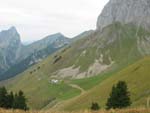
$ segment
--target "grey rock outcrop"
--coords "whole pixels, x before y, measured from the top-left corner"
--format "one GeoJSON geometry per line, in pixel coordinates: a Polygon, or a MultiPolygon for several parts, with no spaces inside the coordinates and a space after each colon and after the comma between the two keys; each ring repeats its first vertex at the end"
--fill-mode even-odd
{"type": "Polygon", "coordinates": [[[19,53],[19,51],[22,45],[21,43],[20,36],[17,31],[15,27],[11,27],[10,29],[0,32],[0,57],[1,55],[0,67],[5,69],[10,68],[8,67],[12,65],[16,62],[16,58],[19,53]]]}
{"type": "Polygon", "coordinates": [[[131,23],[137,25],[137,26],[141,26],[146,29],[150,30],[150,0],[110,0],[106,6],[104,8],[102,12],[98,18],[97,25],[97,29],[99,29],[101,30],[108,25],[109,25],[115,22],[119,22],[125,24],[131,23]]]}

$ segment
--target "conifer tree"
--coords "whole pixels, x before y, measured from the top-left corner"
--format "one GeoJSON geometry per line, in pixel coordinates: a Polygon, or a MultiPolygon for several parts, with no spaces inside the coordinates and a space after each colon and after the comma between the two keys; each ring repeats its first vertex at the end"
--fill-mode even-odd
{"type": "Polygon", "coordinates": [[[111,109],[112,108],[116,109],[117,108],[121,108],[119,109],[127,107],[131,105],[130,94],[128,91],[127,85],[126,82],[122,81],[119,81],[116,86],[113,86],[112,91],[109,98],[108,98],[106,106],[107,106],[107,109],[111,109]]]}
{"type": "Polygon", "coordinates": [[[28,108],[26,102],[27,101],[22,91],[21,92],[20,90],[18,94],[15,94],[14,101],[13,108],[16,109],[28,110],[28,108]]]}
{"type": "Polygon", "coordinates": [[[0,90],[0,107],[5,108],[7,108],[7,91],[5,87],[1,87],[0,90]]]}
{"type": "Polygon", "coordinates": [[[13,92],[9,92],[11,93],[7,95],[7,108],[9,109],[13,107],[14,100],[14,96],[13,92]]]}
{"type": "Polygon", "coordinates": [[[28,110],[27,104],[26,103],[26,99],[23,92],[21,91],[19,91],[19,92],[15,94],[15,97],[13,93],[13,92],[8,93],[5,87],[0,87],[0,108],[11,109],[11,108],[16,109],[28,110]]]}

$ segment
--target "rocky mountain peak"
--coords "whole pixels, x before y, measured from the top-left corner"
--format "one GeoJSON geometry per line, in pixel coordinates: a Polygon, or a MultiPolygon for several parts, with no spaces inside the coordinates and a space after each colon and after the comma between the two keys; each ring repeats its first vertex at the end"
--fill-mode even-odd
{"type": "Polygon", "coordinates": [[[20,40],[20,36],[15,27],[12,27],[7,30],[4,30],[0,32],[0,41],[3,42],[9,42],[13,40],[15,40],[21,42],[20,40]]]}
{"type": "Polygon", "coordinates": [[[102,12],[98,18],[97,25],[97,29],[102,29],[108,25],[109,25],[115,22],[119,22],[125,24],[131,23],[136,25],[144,27],[146,29],[150,29],[150,0],[110,0],[106,6],[104,8],[102,12]]]}
{"type": "Polygon", "coordinates": [[[10,29],[7,30],[11,32],[14,33],[18,33],[17,30],[13,25],[10,29]]]}

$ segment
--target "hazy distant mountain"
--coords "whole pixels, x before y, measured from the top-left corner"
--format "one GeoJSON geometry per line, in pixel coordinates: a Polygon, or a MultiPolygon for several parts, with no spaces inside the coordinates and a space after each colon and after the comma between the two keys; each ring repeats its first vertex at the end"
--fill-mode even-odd
{"type": "Polygon", "coordinates": [[[10,29],[0,32],[0,60],[0,79],[6,79],[19,73],[20,72],[24,71],[26,69],[30,66],[40,61],[44,58],[48,56],[50,54],[70,43],[70,39],[68,38],[67,38],[60,33],[55,34],[51,35],[48,36],[43,39],[27,45],[23,45],[20,39],[20,36],[15,27],[11,27],[10,29]],[[19,68],[21,69],[18,69],[19,68]]]}
{"type": "Polygon", "coordinates": [[[23,45],[22,45],[20,40],[20,36],[16,30],[15,27],[11,27],[10,29],[3,31],[0,32],[0,71],[1,73],[6,70],[11,66],[17,61],[17,58],[20,52],[20,47],[21,49],[23,45]]]}
{"type": "Polygon", "coordinates": [[[25,44],[25,46],[30,44],[34,42],[35,41],[31,42],[33,41],[25,41],[23,42],[22,42],[24,46],[25,44]]]}
{"type": "Polygon", "coordinates": [[[63,46],[68,44],[70,43],[70,39],[65,37],[65,36],[60,33],[55,33],[57,34],[50,35],[46,37],[41,40],[34,42],[28,45],[23,47],[22,50],[21,55],[20,53],[19,59],[25,58],[31,55],[32,54],[37,52],[48,47],[49,45],[53,45],[53,47],[57,49],[58,48],[64,47],[63,46]]]}
{"type": "Polygon", "coordinates": [[[72,41],[76,41],[85,37],[86,37],[94,32],[94,30],[88,30],[90,31],[86,31],[78,35],[73,38],[72,37],[72,41]]]}

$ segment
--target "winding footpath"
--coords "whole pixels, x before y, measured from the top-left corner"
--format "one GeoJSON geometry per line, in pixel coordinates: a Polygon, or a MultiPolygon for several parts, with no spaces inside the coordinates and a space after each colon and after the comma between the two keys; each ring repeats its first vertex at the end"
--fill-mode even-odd
{"type": "Polygon", "coordinates": [[[69,84],[69,86],[71,86],[73,88],[77,89],[81,91],[81,94],[85,93],[85,90],[79,86],[75,84],[69,84]]]}

